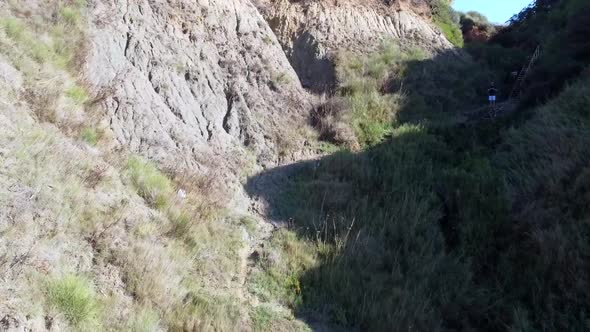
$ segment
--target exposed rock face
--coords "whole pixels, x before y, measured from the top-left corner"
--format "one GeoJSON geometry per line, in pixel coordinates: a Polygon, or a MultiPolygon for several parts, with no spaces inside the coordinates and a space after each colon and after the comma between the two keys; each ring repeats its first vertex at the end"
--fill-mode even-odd
{"type": "Polygon", "coordinates": [[[86,68],[87,78],[102,98],[114,135],[119,143],[164,165],[213,168],[220,167],[216,161],[226,160],[223,164],[235,165],[248,148],[254,152],[260,164],[267,165],[276,163],[278,152],[276,138],[284,133],[282,128],[295,128],[303,123],[303,113],[307,110],[309,99],[268,25],[249,0],[107,0],[93,2],[90,7],[93,29],[90,38],[93,44],[86,68]]]}
{"type": "Polygon", "coordinates": [[[369,51],[379,46],[382,40],[402,40],[404,45],[416,45],[433,52],[449,49],[453,46],[439,30],[433,27],[424,16],[429,16],[429,9],[425,2],[417,0],[407,1],[360,1],[356,0],[320,1],[258,0],[257,5],[271,25],[304,86],[320,92],[333,86],[335,79],[333,67],[333,55],[340,49],[362,52],[369,51]]]}

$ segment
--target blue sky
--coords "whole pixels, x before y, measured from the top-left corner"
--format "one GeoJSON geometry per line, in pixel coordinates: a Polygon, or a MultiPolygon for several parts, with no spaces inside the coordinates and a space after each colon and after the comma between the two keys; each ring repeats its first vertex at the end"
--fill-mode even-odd
{"type": "Polygon", "coordinates": [[[488,17],[491,22],[498,23],[504,23],[508,20],[515,14],[521,11],[522,9],[530,4],[533,0],[455,0],[453,7],[457,10],[464,12],[474,10],[484,14],[488,17]]]}

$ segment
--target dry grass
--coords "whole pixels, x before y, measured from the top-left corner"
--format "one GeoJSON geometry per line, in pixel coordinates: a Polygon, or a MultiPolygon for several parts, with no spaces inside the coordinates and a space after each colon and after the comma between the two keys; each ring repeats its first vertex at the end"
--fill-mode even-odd
{"type": "MultiPolygon", "coordinates": [[[[85,241],[83,234],[86,230],[97,226],[87,226],[83,219],[101,206],[109,206],[115,202],[84,190],[82,184],[90,158],[82,154],[63,138],[55,129],[39,127],[28,116],[26,110],[15,111],[6,109],[0,109],[0,115],[3,119],[0,141],[6,150],[1,169],[1,182],[9,181],[17,191],[11,193],[7,187],[2,190],[0,205],[8,209],[7,221],[12,219],[15,223],[4,223],[4,218],[0,224],[7,247],[3,248],[4,252],[17,255],[23,250],[28,253],[21,271],[26,278],[18,277],[6,279],[8,285],[21,285],[27,290],[19,294],[13,294],[16,300],[32,291],[37,285],[22,285],[25,280],[36,280],[35,273],[49,273],[54,271],[57,276],[66,271],[88,272],[88,260],[92,255],[92,250],[85,241]],[[62,257],[57,260],[51,257],[62,257]]],[[[93,293],[87,283],[76,277],[67,277],[51,280],[45,287],[49,306],[62,314],[67,323],[74,325],[100,324],[100,319],[95,308],[101,297],[93,293]]],[[[18,307],[25,313],[35,316],[40,312],[28,312],[26,307],[18,307]]],[[[106,219],[99,222],[108,222],[109,215],[106,219]]]]}
{"type": "Polygon", "coordinates": [[[84,35],[82,2],[61,1],[47,7],[47,16],[31,13],[14,18],[14,12],[0,12],[0,61],[6,60],[23,76],[24,88],[21,93],[2,86],[0,91],[0,185],[0,230],[5,240],[0,245],[1,250],[15,259],[12,270],[5,270],[4,256],[0,254],[0,272],[7,287],[0,287],[0,314],[5,314],[4,298],[18,314],[31,316],[40,329],[46,319],[63,328],[85,328],[91,324],[91,330],[151,331],[197,325],[205,329],[233,329],[248,321],[248,307],[239,307],[236,284],[241,249],[248,244],[244,235],[246,226],[227,214],[224,203],[228,201],[224,177],[217,171],[204,176],[170,171],[163,172],[145,160],[133,157],[129,163],[121,156],[106,158],[100,150],[105,137],[94,107],[110,92],[90,93],[75,79],[84,57],[85,44],[79,39],[84,35]],[[37,273],[67,276],[50,281],[27,284],[26,280],[39,280],[37,273]],[[86,153],[71,140],[79,139],[98,148],[86,153]],[[36,293],[47,294],[47,306],[33,305],[36,293]],[[179,197],[178,189],[186,191],[186,198],[179,197]],[[17,110],[6,107],[19,104],[23,108],[17,110]],[[21,289],[16,296],[10,289],[21,289]],[[49,287],[49,292],[35,289],[49,287]]]}
{"type": "MultiPolygon", "coordinates": [[[[240,301],[233,290],[226,287],[234,282],[239,264],[239,250],[246,245],[242,236],[246,226],[237,220],[223,217],[217,209],[222,205],[214,201],[217,188],[213,180],[187,175],[177,176],[175,181],[169,180],[154,167],[143,164],[134,171],[148,170],[148,178],[136,173],[136,186],[125,187],[116,169],[100,162],[76,148],[54,128],[38,126],[31,118],[26,119],[27,112],[1,111],[0,117],[9,116],[1,125],[0,141],[3,147],[0,183],[6,184],[0,192],[0,204],[4,206],[32,204],[7,190],[14,181],[28,188],[27,197],[34,197],[33,206],[8,212],[7,219],[16,221],[14,225],[0,223],[0,227],[10,246],[14,239],[27,243],[31,237],[38,237],[40,243],[27,256],[28,247],[2,247],[9,252],[41,265],[50,272],[75,271],[90,275],[106,266],[116,270],[112,277],[119,278],[118,286],[101,285],[93,297],[98,303],[113,303],[121,310],[130,310],[129,320],[122,321],[117,310],[105,310],[103,315],[97,316],[75,303],[86,303],[87,296],[75,285],[73,293],[80,293],[85,296],[70,296],[57,285],[50,298],[51,307],[64,314],[66,324],[78,325],[91,320],[98,326],[107,326],[116,330],[149,330],[159,325],[172,329],[182,326],[201,326],[207,329],[237,327],[248,319],[247,310],[236,306],[240,301]],[[170,230],[176,221],[170,211],[182,211],[190,217],[189,225],[182,234],[171,234],[170,230]],[[153,211],[132,193],[139,187],[150,202],[167,201],[166,209],[153,211]],[[58,262],[44,262],[43,255],[64,257],[67,267],[58,262]],[[173,190],[176,186],[185,188],[188,198],[180,201],[173,190]],[[184,300],[189,294],[201,294],[187,305],[184,300]],[[162,200],[156,199],[166,193],[171,196],[162,200]],[[40,214],[42,219],[32,220],[34,214],[40,214]],[[123,294],[128,294],[132,299],[127,303],[123,294]],[[10,128],[18,122],[18,127],[10,128]]],[[[28,292],[22,292],[22,303],[26,302],[28,292]]],[[[21,279],[8,279],[9,285],[21,279]]],[[[25,264],[22,271],[33,271],[25,264]]],[[[29,290],[31,285],[22,285],[29,290]]],[[[25,310],[25,305],[16,307],[25,310]]]]}
{"type": "Polygon", "coordinates": [[[79,70],[86,59],[87,47],[85,27],[82,23],[82,18],[85,8],[85,1],[51,1],[42,5],[42,14],[33,15],[15,2],[10,3],[7,10],[0,12],[0,53],[4,54],[16,68],[24,74],[24,98],[36,114],[40,121],[56,124],[69,135],[79,136],[82,128],[95,124],[84,114],[84,105],[88,99],[88,93],[84,87],[76,82],[79,70]]]}
{"type": "Polygon", "coordinates": [[[312,110],[311,119],[311,125],[315,127],[320,133],[320,139],[350,147],[354,147],[358,140],[353,129],[350,126],[352,116],[349,105],[345,99],[341,97],[337,97],[329,98],[323,97],[318,106],[312,110]]]}

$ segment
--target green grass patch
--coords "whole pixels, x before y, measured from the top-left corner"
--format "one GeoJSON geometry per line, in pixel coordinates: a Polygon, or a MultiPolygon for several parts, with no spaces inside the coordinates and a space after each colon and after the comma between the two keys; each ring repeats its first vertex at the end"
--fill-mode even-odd
{"type": "Polygon", "coordinates": [[[330,124],[334,127],[330,130],[336,135],[344,131],[338,129],[343,123],[353,129],[357,142],[362,146],[371,146],[379,143],[398,125],[397,114],[405,106],[405,96],[403,92],[387,93],[384,88],[388,80],[393,76],[402,76],[408,63],[425,59],[427,54],[422,50],[417,48],[403,49],[395,43],[385,42],[378,51],[368,56],[359,56],[346,53],[340,54],[337,61],[337,74],[339,83],[338,98],[343,98],[345,104],[332,103],[333,107],[345,108],[348,114],[341,110],[332,110],[327,116],[340,116],[340,123],[330,124]]]}
{"type": "Polygon", "coordinates": [[[339,146],[338,145],[327,142],[319,142],[317,148],[320,153],[324,153],[331,154],[335,153],[341,150],[342,148],[339,146]]]}
{"type": "Polygon", "coordinates": [[[92,146],[96,146],[100,140],[102,135],[101,134],[97,129],[93,128],[84,128],[80,134],[81,139],[87,143],[92,146]]]}
{"type": "Polygon", "coordinates": [[[78,8],[71,6],[65,6],[60,9],[60,14],[65,23],[65,24],[74,26],[78,24],[79,24],[82,19],[82,15],[79,8],[78,8]]]}
{"type": "Polygon", "coordinates": [[[58,67],[76,71],[83,60],[86,47],[85,28],[83,24],[83,9],[86,1],[76,1],[68,5],[62,5],[56,8],[59,19],[49,22],[12,18],[0,18],[0,29],[4,31],[7,36],[14,41],[19,50],[41,64],[50,63],[58,67]]]}
{"type": "Polygon", "coordinates": [[[463,35],[461,31],[460,27],[453,22],[446,21],[438,19],[435,19],[435,24],[440,28],[447,39],[455,46],[461,48],[464,46],[464,42],[463,35]]]}
{"type": "Polygon", "coordinates": [[[250,235],[256,235],[258,231],[259,227],[258,223],[260,222],[254,218],[249,216],[245,216],[240,219],[240,224],[244,226],[244,227],[250,235]]]}
{"type": "Polygon", "coordinates": [[[147,308],[143,308],[133,316],[128,326],[128,331],[133,332],[151,332],[158,331],[159,327],[160,319],[158,314],[154,310],[147,308]]]}
{"type": "Polygon", "coordinates": [[[9,38],[16,40],[22,39],[26,31],[26,27],[23,22],[18,19],[14,18],[2,18],[0,21],[0,26],[9,38]]]}
{"type": "Polygon", "coordinates": [[[241,326],[242,311],[239,304],[235,299],[226,297],[212,295],[204,292],[190,292],[185,298],[184,303],[173,309],[169,316],[170,327],[171,331],[185,331],[187,326],[193,327],[197,330],[212,331],[232,331],[239,330],[241,326]]]}
{"type": "Polygon", "coordinates": [[[251,315],[252,323],[253,321],[253,330],[261,332],[270,330],[273,322],[276,318],[276,313],[269,307],[264,305],[260,305],[254,309],[251,315]]]}
{"type": "Polygon", "coordinates": [[[0,24],[8,37],[17,43],[17,47],[25,52],[38,63],[44,63],[52,61],[55,55],[51,47],[44,42],[37,36],[33,35],[31,28],[27,24],[27,23],[19,19],[13,18],[9,18],[5,19],[1,19],[0,24]]]}
{"type": "Polygon", "coordinates": [[[255,272],[251,278],[249,287],[251,292],[260,297],[263,301],[270,302],[275,301],[292,308],[296,308],[302,304],[303,296],[301,280],[301,273],[306,269],[314,265],[316,255],[313,242],[302,241],[298,238],[296,233],[288,230],[282,230],[274,234],[270,242],[260,253],[260,270],[255,272]]]}
{"type": "Polygon", "coordinates": [[[73,85],[65,91],[67,97],[74,101],[77,105],[82,105],[88,101],[89,97],[87,92],[85,88],[81,86],[77,85],[73,85]]]}
{"type": "Polygon", "coordinates": [[[138,194],[147,201],[149,205],[160,210],[165,210],[169,205],[171,196],[174,194],[174,186],[170,179],[159,171],[154,164],[138,156],[134,156],[129,159],[127,166],[127,171],[133,184],[136,189],[138,194]]]}
{"type": "Polygon", "coordinates": [[[96,322],[100,314],[100,306],[95,293],[90,282],[81,277],[74,275],[67,275],[63,277],[50,280],[47,284],[46,296],[50,305],[54,307],[63,314],[66,319],[74,326],[78,327],[88,323],[96,322]]]}
{"type": "Polygon", "coordinates": [[[457,47],[464,47],[464,40],[460,24],[460,15],[452,8],[450,0],[432,0],[432,6],[434,19],[434,23],[441,29],[445,36],[451,43],[457,47]]]}

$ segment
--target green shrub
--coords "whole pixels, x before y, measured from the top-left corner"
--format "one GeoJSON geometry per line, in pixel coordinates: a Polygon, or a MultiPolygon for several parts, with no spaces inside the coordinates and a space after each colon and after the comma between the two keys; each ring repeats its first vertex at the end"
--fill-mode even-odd
{"type": "Polygon", "coordinates": [[[61,312],[72,325],[77,326],[98,320],[100,310],[100,306],[93,289],[90,283],[83,278],[75,275],[67,275],[63,277],[50,280],[47,284],[47,289],[46,293],[48,301],[51,305],[61,312]]]}
{"type": "Polygon", "coordinates": [[[159,325],[160,319],[157,313],[153,310],[146,308],[144,308],[134,315],[131,320],[129,324],[128,330],[132,332],[154,332],[159,330],[159,325]]]}
{"type": "Polygon", "coordinates": [[[253,323],[253,331],[268,331],[274,318],[274,312],[266,306],[261,305],[255,308],[251,316],[253,323]]]}
{"type": "Polygon", "coordinates": [[[459,14],[453,10],[449,0],[431,0],[434,19],[434,23],[441,29],[447,39],[454,45],[458,47],[464,47],[464,42],[462,32],[459,23],[459,14]]]}
{"type": "Polygon", "coordinates": [[[85,142],[92,146],[96,146],[97,145],[101,138],[101,133],[94,128],[84,128],[81,133],[80,136],[85,142]]]}
{"type": "Polygon", "coordinates": [[[435,19],[435,23],[442,31],[445,36],[451,43],[457,47],[461,48],[464,46],[464,42],[463,35],[460,28],[456,24],[452,22],[445,21],[441,19],[435,19]]]}
{"type": "Polygon", "coordinates": [[[76,104],[81,105],[85,103],[88,99],[88,94],[85,88],[81,86],[77,85],[73,85],[65,91],[66,95],[67,96],[75,102],[76,104]]]}
{"type": "Polygon", "coordinates": [[[21,40],[25,33],[26,28],[22,21],[15,18],[2,18],[0,21],[0,25],[8,37],[15,40],[21,40]]]}
{"type": "Polygon", "coordinates": [[[127,170],[131,180],[139,195],[147,201],[152,206],[160,210],[164,210],[169,207],[170,198],[174,193],[174,186],[171,181],[154,166],[151,162],[147,161],[140,157],[134,156],[129,159],[127,166],[127,170]]]}
{"type": "Polygon", "coordinates": [[[242,312],[240,306],[234,299],[213,295],[203,292],[192,292],[187,294],[183,302],[173,309],[169,316],[170,328],[171,331],[186,331],[188,329],[192,331],[234,331],[240,329],[242,312]]]}
{"type": "Polygon", "coordinates": [[[62,17],[64,21],[67,25],[76,25],[81,21],[82,17],[79,8],[74,7],[70,6],[65,6],[60,9],[61,18],[62,17]]]}
{"type": "Polygon", "coordinates": [[[355,146],[349,142],[355,140],[362,146],[370,146],[378,143],[397,126],[397,114],[405,103],[405,97],[402,92],[388,94],[385,90],[386,83],[393,77],[402,76],[407,67],[408,63],[426,58],[426,54],[423,50],[415,48],[402,49],[399,45],[389,42],[384,42],[376,52],[367,56],[360,56],[347,53],[339,54],[336,68],[339,84],[338,95],[324,104],[322,109],[315,113],[313,121],[323,134],[328,134],[334,142],[345,143],[355,146]],[[347,128],[351,128],[354,132],[354,140],[347,132],[347,128]],[[341,105],[343,99],[346,105],[341,105]]]}

